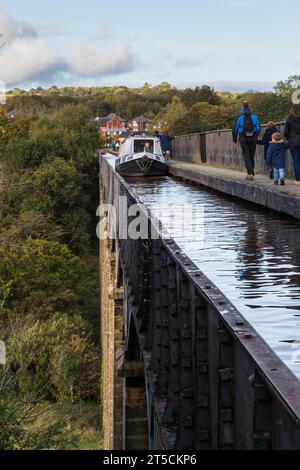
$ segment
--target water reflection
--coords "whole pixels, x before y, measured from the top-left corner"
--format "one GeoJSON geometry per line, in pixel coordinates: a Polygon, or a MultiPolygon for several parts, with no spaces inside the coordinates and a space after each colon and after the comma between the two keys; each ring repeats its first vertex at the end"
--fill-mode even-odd
{"type": "Polygon", "coordinates": [[[240,202],[182,183],[167,177],[154,182],[147,179],[132,184],[137,194],[161,220],[178,244],[201,269],[224,293],[243,314],[300,379],[300,243],[300,226],[299,221],[240,202]],[[174,213],[182,213],[181,207],[187,204],[194,205],[196,215],[201,213],[198,208],[204,208],[204,243],[200,236],[203,232],[203,220],[196,220],[190,215],[182,233],[180,220],[172,219],[168,214],[171,206],[174,213]],[[190,241],[195,225],[199,236],[190,241]]]}

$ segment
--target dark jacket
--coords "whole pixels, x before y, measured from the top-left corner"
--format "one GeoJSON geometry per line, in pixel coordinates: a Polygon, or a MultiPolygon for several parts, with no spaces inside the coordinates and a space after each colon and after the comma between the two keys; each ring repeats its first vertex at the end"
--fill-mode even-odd
{"type": "Polygon", "coordinates": [[[172,137],[170,135],[166,134],[163,134],[161,138],[161,143],[162,149],[165,153],[165,151],[170,151],[171,149],[171,145],[172,137]]]}
{"type": "Polygon", "coordinates": [[[265,160],[267,157],[268,150],[271,140],[272,140],[272,136],[273,134],[278,132],[278,130],[274,125],[274,127],[266,129],[264,134],[261,140],[258,141],[259,146],[260,145],[264,145],[264,154],[265,160]]]}
{"type": "Polygon", "coordinates": [[[286,153],[289,147],[289,144],[287,144],[282,140],[283,141],[275,142],[270,144],[269,147],[267,155],[267,163],[271,168],[278,169],[285,169],[286,153]]]}
{"type": "Polygon", "coordinates": [[[285,127],[284,133],[285,137],[289,142],[290,146],[300,146],[300,117],[298,117],[291,115],[287,120],[285,127]]]}

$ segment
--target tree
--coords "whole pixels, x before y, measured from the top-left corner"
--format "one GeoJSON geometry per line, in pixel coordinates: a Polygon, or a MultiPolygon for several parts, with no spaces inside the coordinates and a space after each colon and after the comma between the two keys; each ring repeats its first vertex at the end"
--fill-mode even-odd
{"type": "Polygon", "coordinates": [[[175,122],[174,127],[175,133],[181,134],[182,133],[187,133],[208,132],[206,131],[221,129],[229,127],[233,124],[234,118],[236,114],[236,110],[234,105],[223,105],[219,106],[210,104],[205,102],[199,102],[192,107],[183,117],[175,122]]]}
{"type": "Polygon", "coordinates": [[[172,99],[171,103],[166,106],[161,113],[158,118],[158,121],[167,122],[168,129],[172,132],[174,132],[174,126],[176,121],[184,117],[187,111],[186,107],[185,106],[181,101],[179,97],[175,96],[172,99]]]}
{"type": "Polygon", "coordinates": [[[186,89],[181,92],[181,98],[183,102],[187,107],[191,107],[195,104],[199,102],[206,102],[213,105],[218,105],[221,103],[221,99],[215,92],[212,88],[206,85],[201,86],[203,87],[196,87],[195,89],[189,88],[186,89]]]}
{"type": "Polygon", "coordinates": [[[289,95],[279,94],[279,95],[272,93],[256,104],[254,108],[255,113],[259,116],[262,123],[266,123],[269,121],[279,122],[285,120],[290,113],[292,105],[291,99],[289,95]]]}
{"type": "Polygon", "coordinates": [[[293,75],[289,77],[288,78],[288,79],[284,81],[279,81],[274,88],[275,92],[279,95],[284,95],[282,96],[289,95],[289,96],[296,90],[294,89],[299,88],[300,84],[300,75],[293,75]]]}
{"type": "Polygon", "coordinates": [[[18,217],[8,216],[3,221],[2,228],[0,225],[0,245],[9,247],[12,245],[16,245],[30,238],[35,239],[41,239],[51,241],[62,241],[65,233],[62,227],[57,224],[50,215],[34,210],[23,212],[18,217]]]}
{"type": "Polygon", "coordinates": [[[11,205],[15,213],[19,214],[34,210],[44,214],[64,229],[64,240],[76,251],[84,250],[86,251],[89,245],[90,237],[88,231],[91,218],[88,213],[90,199],[84,188],[89,186],[89,182],[85,176],[77,170],[75,163],[56,158],[51,162],[46,162],[34,171],[29,173],[19,179],[20,185],[13,186],[11,190],[11,205]]]}
{"type": "Polygon", "coordinates": [[[34,314],[38,318],[46,318],[57,311],[74,312],[84,311],[84,299],[88,298],[87,268],[84,262],[70,252],[68,247],[57,242],[41,240],[34,240],[30,238],[24,242],[10,247],[0,245],[0,277],[3,285],[9,285],[10,292],[9,297],[6,301],[6,309],[10,314],[25,315],[34,314]]]}

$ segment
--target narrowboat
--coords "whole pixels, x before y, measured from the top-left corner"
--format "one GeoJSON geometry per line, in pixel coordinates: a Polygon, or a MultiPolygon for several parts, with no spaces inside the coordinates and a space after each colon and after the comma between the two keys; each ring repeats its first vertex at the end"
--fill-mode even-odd
{"type": "Polygon", "coordinates": [[[118,157],[116,160],[115,165],[116,170],[122,177],[130,177],[163,176],[168,173],[168,166],[162,152],[160,139],[156,137],[151,137],[142,135],[140,136],[137,135],[126,138],[120,147],[118,157]]]}

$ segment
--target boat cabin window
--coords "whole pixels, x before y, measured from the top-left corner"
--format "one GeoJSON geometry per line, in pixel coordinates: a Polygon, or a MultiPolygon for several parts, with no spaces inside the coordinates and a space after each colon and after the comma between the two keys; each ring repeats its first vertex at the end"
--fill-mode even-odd
{"type": "Polygon", "coordinates": [[[145,152],[154,153],[154,140],[152,139],[141,139],[139,140],[135,140],[134,143],[134,153],[140,153],[145,152]]]}

